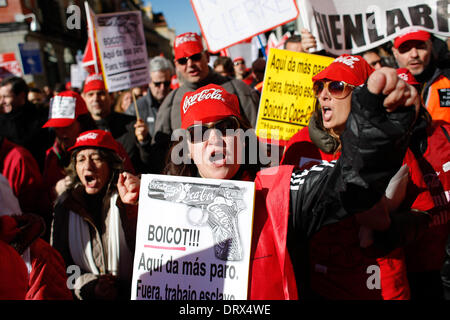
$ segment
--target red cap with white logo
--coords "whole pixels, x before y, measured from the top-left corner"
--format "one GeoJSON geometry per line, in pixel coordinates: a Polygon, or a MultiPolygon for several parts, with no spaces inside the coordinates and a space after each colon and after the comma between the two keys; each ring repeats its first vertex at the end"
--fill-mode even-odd
{"type": "Polygon", "coordinates": [[[112,137],[111,133],[103,130],[90,130],[92,131],[87,131],[81,134],[77,139],[75,145],[68,149],[69,152],[71,152],[75,149],[82,148],[102,148],[111,150],[118,154],[119,154],[119,149],[118,144],[114,138],[112,137]]]}
{"type": "Polygon", "coordinates": [[[366,80],[374,70],[362,57],[357,55],[353,55],[343,54],[337,58],[327,67],[319,73],[312,78],[313,81],[323,80],[327,79],[333,81],[342,81],[351,85],[358,86],[364,84],[366,80]]]}
{"type": "Polygon", "coordinates": [[[52,127],[67,127],[71,125],[80,115],[89,113],[84,99],[77,93],[72,91],[65,91],[60,93],[56,96],[52,98],[50,102],[49,115],[49,120],[44,124],[43,128],[52,127]]]}
{"type": "Polygon", "coordinates": [[[83,89],[83,93],[86,93],[90,91],[105,90],[106,90],[105,84],[104,83],[103,76],[100,72],[99,74],[90,74],[85,80],[84,86],[83,89]]]}
{"type": "Polygon", "coordinates": [[[413,26],[403,29],[401,33],[398,37],[395,38],[394,42],[394,46],[395,48],[399,48],[404,42],[411,40],[423,41],[427,41],[431,36],[429,32],[423,30],[413,26]]]}
{"type": "Polygon", "coordinates": [[[407,68],[399,68],[395,70],[397,71],[398,77],[406,82],[411,85],[418,85],[419,83],[412,74],[407,68]]]}
{"type": "Polygon", "coordinates": [[[188,57],[201,52],[204,50],[201,37],[198,34],[189,32],[176,36],[174,43],[174,47],[175,59],[177,60],[181,58],[188,57]]]}
{"type": "Polygon", "coordinates": [[[193,92],[189,92],[184,95],[182,101],[180,108],[182,128],[186,129],[190,126],[200,122],[205,123],[214,122],[230,116],[235,116],[240,119],[240,110],[238,100],[236,96],[227,92],[223,87],[213,84],[208,85],[200,88],[193,92]]]}

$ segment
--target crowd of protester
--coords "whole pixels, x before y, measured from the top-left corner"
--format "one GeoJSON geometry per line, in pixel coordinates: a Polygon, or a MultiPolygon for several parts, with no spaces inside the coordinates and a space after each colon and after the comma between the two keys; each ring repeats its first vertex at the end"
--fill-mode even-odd
{"type": "MultiPolygon", "coordinates": [[[[227,129],[248,131],[256,126],[259,103],[264,84],[265,57],[246,62],[243,57],[213,57],[203,46],[201,37],[193,32],[178,35],[174,44],[174,61],[157,55],[149,63],[150,82],[147,86],[116,92],[107,92],[102,74],[89,74],[81,88],[57,85],[54,89],[29,87],[23,79],[15,76],[2,79],[0,86],[0,277],[0,299],[50,300],[54,299],[111,300],[130,299],[140,180],[140,175],[148,173],[220,179],[254,181],[256,187],[248,299],[371,300],[435,300],[450,299],[450,91],[449,44],[423,30],[409,29],[393,41],[357,55],[341,55],[312,79],[317,100],[309,124],[292,137],[277,160],[280,167],[257,161],[253,163],[239,161],[239,157],[268,146],[257,139],[244,140],[239,134],[228,135],[227,129]],[[394,202],[386,193],[395,176],[406,173],[409,179],[396,191],[394,202]],[[378,267],[376,287],[368,285],[368,269],[378,267]],[[189,151],[178,155],[187,161],[180,164],[173,159],[174,149],[189,151]],[[181,129],[187,138],[177,140],[172,137],[181,129]],[[252,149],[248,141],[257,141],[258,147],[252,149]],[[179,148],[179,143],[187,143],[186,148],[179,148]]],[[[285,50],[314,54],[316,40],[307,29],[285,41],[285,50]]],[[[323,51],[316,54],[332,55],[323,51]]]]}

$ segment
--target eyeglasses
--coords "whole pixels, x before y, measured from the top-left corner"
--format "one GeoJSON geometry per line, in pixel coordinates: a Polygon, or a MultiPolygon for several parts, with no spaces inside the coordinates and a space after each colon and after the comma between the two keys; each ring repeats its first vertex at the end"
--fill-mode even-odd
{"type": "Polygon", "coordinates": [[[242,65],[245,63],[242,61],[236,61],[235,63],[234,61],[234,66],[242,65]]]}
{"type": "Polygon", "coordinates": [[[315,94],[316,97],[318,97],[324,89],[327,89],[331,96],[337,99],[343,99],[348,96],[355,86],[346,83],[342,81],[316,81],[313,86],[313,90],[315,94]],[[352,90],[347,90],[347,88],[349,88],[352,90]]]}
{"type": "Polygon", "coordinates": [[[169,87],[171,83],[171,81],[165,81],[161,82],[152,82],[154,86],[159,87],[160,87],[163,83],[165,87],[169,87]]]}
{"type": "Polygon", "coordinates": [[[190,136],[190,141],[193,143],[198,143],[203,142],[207,140],[210,135],[205,133],[211,129],[215,129],[219,131],[224,137],[232,130],[234,131],[240,128],[240,123],[236,117],[228,117],[226,118],[210,124],[199,124],[193,125],[187,128],[187,130],[190,136]]]}
{"type": "Polygon", "coordinates": [[[188,57],[184,57],[177,60],[178,64],[182,65],[186,65],[189,59],[194,62],[199,62],[202,57],[202,53],[198,53],[188,57]]]}

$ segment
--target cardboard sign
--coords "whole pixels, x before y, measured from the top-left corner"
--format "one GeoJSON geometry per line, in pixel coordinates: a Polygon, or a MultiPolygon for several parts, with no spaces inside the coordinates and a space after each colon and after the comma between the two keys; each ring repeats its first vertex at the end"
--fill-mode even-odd
{"type": "Polygon", "coordinates": [[[394,39],[404,29],[411,26],[419,27],[426,31],[446,37],[450,37],[449,26],[448,1],[416,0],[381,0],[374,2],[347,0],[319,1],[308,0],[301,0],[299,5],[305,25],[317,39],[319,49],[323,48],[332,54],[339,55],[345,53],[356,54],[376,47],[394,39]]]}
{"type": "Polygon", "coordinates": [[[238,43],[244,40],[265,32],[296,19],[299,13],[295,0],[255,0],[251,1],[247,0],[221,1],[199,0],[191,0],[192,6],[207,44],[209,51],[214,53],[238,43]]]}
{"type": "Polygon", "coordinates": [[[277,139],[280,145],[285,145],[288,140],[303,127],[308,125],[310,116],[314,110],[315,98],[312,88],[312,77],[321,71],[331,63],[334,59],[328,57],[310,54],[294,52],[280,49],[270,49],[265,71],[264,84],[260,101],[256,129],[257,136],[263,140],[269,140],[273,143],[277,143],[277,139]]]}
{"type": "Polygon", "coordinates": [[[50,104],[49,119],[75,119],[76,99],[75,97],[69,97],[55,96],[50,100],[50,104]]]}
{"type": "Polygon", "coordinates": [[[131,300],[220,300],[247,299],[247,294],[254,199],[254,183],[237,181],[181,177],[161,175],[142,175],[140,193],[135,255],[134,262],[131,300]]]}
{"type": "Polygon", "coordinates": [[[137,11],[95,15],[95,27],[105,83],[108,91],[113,92],[130,89],[135,87],[147,85],[150,81],[150,77],[148,69],[148,58],[143,28],[141,12],[137,11]]]}

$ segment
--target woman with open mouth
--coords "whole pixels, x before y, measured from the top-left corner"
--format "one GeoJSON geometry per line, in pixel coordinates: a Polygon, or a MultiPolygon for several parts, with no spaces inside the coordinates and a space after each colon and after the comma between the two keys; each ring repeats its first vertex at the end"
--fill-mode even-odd
{"type": "MultiPolygon", "coordinates": [[[[309,237],[326,225],[335,223],[354,214],[364,221],[375,215],[385,222],[384,226],[389,228],[389,220],[383,211],[381,215],[371,209],[377,207],[390,179],[399,170],[406,148],[405,137],[415,120],[419,104],[417,92],[410,86],[403,87],[394,70],[376,70],[369,78],[367,85],[356,89],[348,117],[351,125],[362,129],[360,135],[352,133],[343,138],[344,148],[338,162],[317,166],[308,171],[294,170],[293,166],[276,166],[254,173],[252,168],[260,166],[251,153],[259,148],[241,139],[246,133],[241,117],[241,109],[237,97],[218,85],[211,84],[185,94],[180,106],[182,128],[187,138],[184,144],[177,143],[172,150],[166,173],[174,175],[233,180],[255,181],[255,196],[248,290],[248,299],[256,300],[267,299],[298,299],[303,292],[305,278],[300,277],[298,260],[305,258],[302,251],[309,237]],[[392,130],[393,122],[387,114],[401,112],[404,116],[395,123],[397,130],[392,130]],[[381,113],[384,120],[381,126],[373,117],[381,113]],[[366,149],[360,147],[368,145],[374,147],[366,149]],[[385,153],[392,155],[384,160],[385,153]],[[380,164],[374,168],[373,163],[380,164]]],[[[117,189],[123,202],[136,205],[139,198],[140,178],[123,172],[119,177],[117,189]]]]}
{"type": "Polygon", "coordinates": [[[129,298],[131,283],[136,220],[136,207],[124,205],[118,196],[116,184],[119,175],[123,168],[123,161],[119,154],[119,146],[110,133],[102,130],[91,130],[83,133],[78,137],[75,144],[67,150],[71,153],[71,159],[68,171],[71,183],[68,188],[57,200],[54,211],[54,220],[52,229],[51,244],[60,252],[68,266],[75,266],[74,275],[71,281],[71,288],[75,298],[80,299],[112,300],[129,298]]]}

